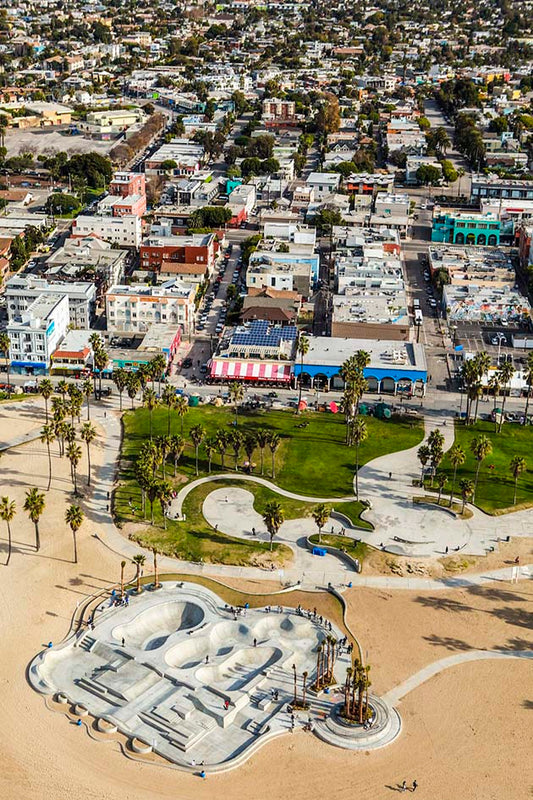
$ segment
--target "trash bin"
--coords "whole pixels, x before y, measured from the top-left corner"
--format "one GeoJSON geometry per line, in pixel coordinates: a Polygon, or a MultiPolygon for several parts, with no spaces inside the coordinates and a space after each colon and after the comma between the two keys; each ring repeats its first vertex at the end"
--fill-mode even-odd
{"type": "Polygon", "coordinates": [[[327,551],[323,548],[317,547],[313,547],[312,554],[314,555],[321,556],[325,556],[327,551]]]}

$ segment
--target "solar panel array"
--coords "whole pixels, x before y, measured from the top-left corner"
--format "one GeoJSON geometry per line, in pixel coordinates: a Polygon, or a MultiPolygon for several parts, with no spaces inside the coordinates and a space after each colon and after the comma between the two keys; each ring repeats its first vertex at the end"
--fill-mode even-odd
{"type": "Polygon", "coordinates": [[[231,341],[232,345],[241,345],[263,347],[277,347],[283,341],[295,341],[297,338],[297,328],[294,326],[279,326],[271,325],[267,320],[253,320],[248,328],[238,327],[231,341]]]}

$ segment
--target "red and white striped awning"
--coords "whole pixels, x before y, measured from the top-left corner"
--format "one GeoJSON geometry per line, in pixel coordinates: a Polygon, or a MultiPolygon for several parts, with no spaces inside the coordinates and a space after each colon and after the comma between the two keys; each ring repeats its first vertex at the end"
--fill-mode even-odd
{"type": "Polygon", "coordinates": [[[211,378],[231,380],[233,379],[259,381],[286,382],[290,382],[291,376],[291,368],[289,364],[282,364],[270,362],[254,362],[238,361],[226,359],[213,359],[211,366],[211,378]]]}

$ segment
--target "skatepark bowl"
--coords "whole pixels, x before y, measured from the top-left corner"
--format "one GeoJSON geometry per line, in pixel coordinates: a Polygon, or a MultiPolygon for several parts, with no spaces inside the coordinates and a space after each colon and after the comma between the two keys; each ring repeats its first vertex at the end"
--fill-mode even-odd
{"type": "MultiPolygon", "coordinates": [[[[29,679],[36,691],[53,696],[64,708],[70,706],[76,714],[91,714],[107,737],[117,730],[129,737],[130,748],[140,754],[153,751],[180,769],[194,770],[199,763],[207,771],[220,771],[240,765],[261,745],[291,729],[290,705],[294,697],[294,676],[301,697],[303,673],[307,672],[307,697],[311,706],[308,713],[323,716],[332,703],[309,690],[316,673],[317,647],[331,634],[338,640],[344,635],[332,625],[297,614],[294,608],[281,607],[235,610],[224,604],[216,594],[199,585],[166,581],[159,590],[130,596],[129,604],[117,607],[107,601],[95,612],[93,626],[38,654],[29,665],[29,679]]],[[[351,662],[346,650],[340,647],[334,669],[337,679],[342,681],[351,662]]]]}

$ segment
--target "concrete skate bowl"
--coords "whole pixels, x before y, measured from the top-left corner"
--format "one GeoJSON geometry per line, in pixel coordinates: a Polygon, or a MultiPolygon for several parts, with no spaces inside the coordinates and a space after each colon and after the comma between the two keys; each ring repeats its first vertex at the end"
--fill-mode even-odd
{"type": "Polygon", "coordinates": [[[112,633],[114,639],[120,641],[124,638],[126,643],[143,650],[155,650],[163,645],[171,634],[180,631],[193,629],[203,622],[205,615],[201,606],[191,601],[176,600],[152,606],[143,611],[129,623],[115,627],[112,633]]]}
{"type": "Polygon", "coordinates": [[[252,632],[257,641],[272,640],[282,642],[289,650],[296,650],[308,653],[314,650],[326,637],[327,633],[317,625],[304,618],[293,616],[278,615],[272,612],[255,625],[252,632]]]}
{"type": "Polygon", "coordinates": [[[278,647],[249,647],[236,650],[221,663],[200,667],[195,674],[196,679],[204,685],[211,685],[222,691],[230,692],[240,690],[255,677],[281,660],[283,653],[278,647]]]}
{"type": "Polygon", "coordinates": [[[165,661],[170,666],[186,670],[192,669],[204,663],[207,655],[211,658],[227,656],[232,652],[235,646],[243,643],[251,644],[253,637],[247,625],[241,623],[225,621],[214,625],[207,634],[178,643],[171,647],[165,655],[165,661]]]}

